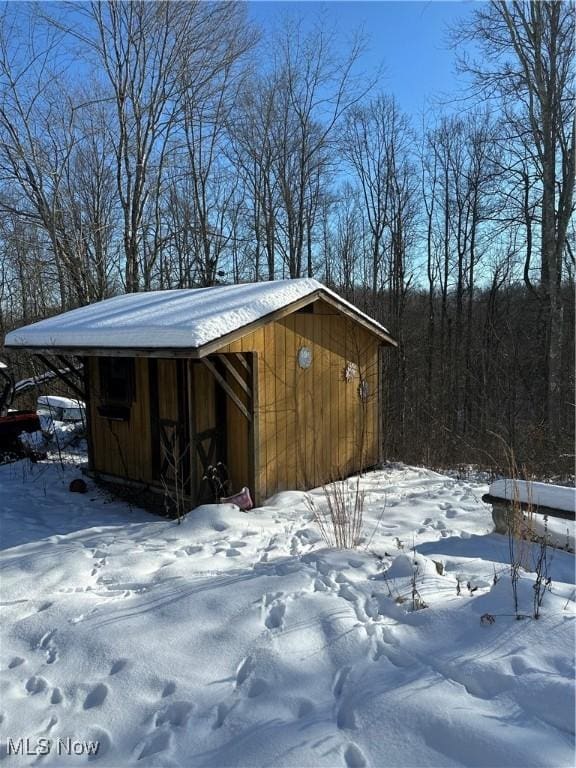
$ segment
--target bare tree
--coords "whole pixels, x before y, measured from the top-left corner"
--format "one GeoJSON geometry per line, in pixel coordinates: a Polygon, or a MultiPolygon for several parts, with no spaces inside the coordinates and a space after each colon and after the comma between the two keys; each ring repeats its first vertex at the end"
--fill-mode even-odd
{"type": "Polygon", "coordinates": [[[76,106],[70,93],[62,94],[58,86],[64,75],[57,58],[61,35],[56,32],[38,38],[36,18],[18,17],[5,7],[0,24],[0,179],[11,191],[0,197],[0,209],[44,230],[53,253],[60,293],[60,305],[62,309],[87,302],[90,298],[84,269],[78,265],[76,234],[65,203],[65,185],[79,140],[76,106]]]}
{"type": "MultiPolygon", "coordinates": [[[[51,25],[87,46],[97,67],[105,73],[116,118],[109,131],[113,141],[117,187],[123,215],[123,247],[125,263],[125,287],[128,292],[149,286],[153,269],[164,243],[163,238],[154,236],[143,246],[145,214],[161,193],[169,151],[174,145],[173,139],[179,128],[184,93],[203,93],[212,86],[219,72],[252,45],[253,37],[246,30],[245,9],[233,3],[171,2],[148,3],[140,0],[128,3],[112,0],[106,3],[68,4],[65,20],[52,15],[49,20],[51,25]]],[[[159,215],[159,209],[154,208],[154,216],[159,215]]]]}
{"type": "Polygon", "coordinates": [[[545,309],[544,317],[546,342],[548,427],[553,438],[561,424],[562,405],[559,399],[562,344],[562,271],[566,247],[567,228],[572,214],[575,170],[574,129],[574,79],[573,70],[575,27],[575,9],[573,4],[550,0],[526,2],[522,0],[511,2],[493,0],[489,4],[476,8],[471,21],[457,31],[458,41],[472,41],[480,46],[483,56],[481,62],[465,57],[460,64],[474,74],[477,89],[485,96],[498,98],[503,105],[511,127],[517,126],[519,115],[523,121],[524,133],[520,138],[525,148],[531,174],[535,177],[541,190],[539,241],[541,274],[539,289],[545,309]]]}

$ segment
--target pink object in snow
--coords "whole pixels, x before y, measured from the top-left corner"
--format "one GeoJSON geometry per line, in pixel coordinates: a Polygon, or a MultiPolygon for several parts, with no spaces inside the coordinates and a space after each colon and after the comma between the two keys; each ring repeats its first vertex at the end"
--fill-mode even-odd
{"type": "Polygon", "coordinates": [[[252,509],[254,505],[248,487],[243,487],[240,492],[237,493],[228,497],[224,497],[220,499],[220,503],[231,503],[236,505],[244,511],[252,509]]]}

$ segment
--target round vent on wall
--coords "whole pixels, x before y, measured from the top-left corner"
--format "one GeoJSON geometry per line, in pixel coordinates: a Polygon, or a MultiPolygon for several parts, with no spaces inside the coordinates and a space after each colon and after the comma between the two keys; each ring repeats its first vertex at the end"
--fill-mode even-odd
{"type": "Polygon", "coordinates": [[[312,352],[310,348],[306,346],[302,346],[298,351],[297,360],[298,360],[298,364],[301,368],[306,369],[310,367],[312,363],[312,352]]]}

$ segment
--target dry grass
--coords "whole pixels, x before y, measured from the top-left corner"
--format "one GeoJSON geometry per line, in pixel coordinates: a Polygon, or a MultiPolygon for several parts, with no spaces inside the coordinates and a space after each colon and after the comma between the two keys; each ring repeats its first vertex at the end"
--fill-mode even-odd
{"type": "Polygon", "coordinates": [[[340,549],[352,549],[358,546],[362,530],[365,493],[360,487],[360,476],[350,480],[335,480],[323,486],[323,494],[322,505],[318,504],[311,496],[307,497],[308,504],[321,535],[328,547],[340,549]]]}

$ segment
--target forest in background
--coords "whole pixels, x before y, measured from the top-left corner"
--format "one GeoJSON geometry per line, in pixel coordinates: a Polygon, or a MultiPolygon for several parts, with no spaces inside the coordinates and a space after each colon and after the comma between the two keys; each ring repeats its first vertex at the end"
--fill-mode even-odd
{"type": "MultiPolygon", "coordinates": [[[[365,41],[360,34],[344,39],[322,15],[313,26],[288,17],[265,35],[249,21],[244,3],[120,2],[101,3],[3,4],[0,19],[0,334],[40,318],[124,292],[309,276],[318,278],[382,322],[400,342],[399,350],[387,352],[384,369],[386,458],[441,467],[469,463],[506,469],[509,449],[529,472],[566,477],[574,467],[574,5],[560,2],[476,3],[467,21],[451,32],[457,64],[467,76],[467,91],[455,105],[432,109],[417,122],[401,111],[391,82],[388,92],[378,90],[379,74],[360,70],[365,41]]],[[[13,356],[23,375],[26,363],[13,356]]]]}

